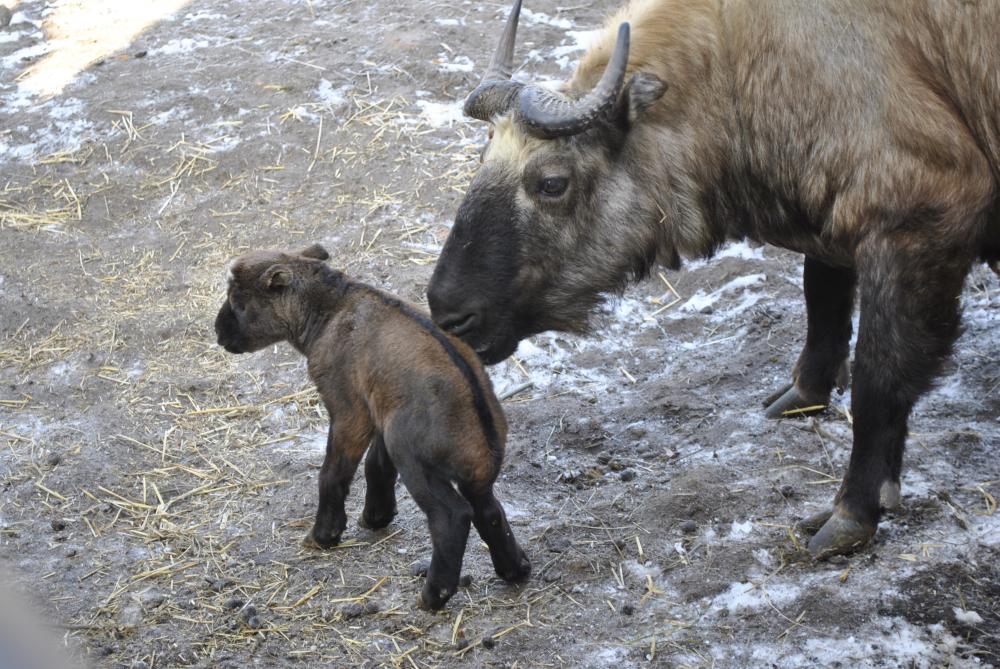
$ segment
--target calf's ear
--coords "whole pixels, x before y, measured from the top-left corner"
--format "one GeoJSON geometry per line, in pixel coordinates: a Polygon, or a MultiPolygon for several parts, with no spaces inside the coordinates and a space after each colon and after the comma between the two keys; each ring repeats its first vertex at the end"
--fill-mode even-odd
{"type": "Polygon", "coordinates": [[[293,272],[289,266],[282,264],[276,264],[269,267],[261,276],[260,282],[265,289],[277,289],[284,288],[290,285],[293,277],[293,272]]]}
{"type": "Polygon", "coordinates": [[[323,261],[328,260],[330,256],[326,249],[321,244],[315,243],[299,252],[299,255],[304,257],[323,261]]]}

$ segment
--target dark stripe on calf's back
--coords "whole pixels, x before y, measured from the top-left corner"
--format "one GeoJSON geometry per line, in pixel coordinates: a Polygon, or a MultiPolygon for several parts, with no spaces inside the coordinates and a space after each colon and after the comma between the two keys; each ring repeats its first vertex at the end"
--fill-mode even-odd
{"type": "Polygon", "coordinates": [[[400,300],[390,296],[368,285],[359,283],[355,285],[364,287],[376,295],[385,304],[398,310],[415,321],[424,329],[431,334],[447,353],[455,366],[461,371],[471,391],[475,408],[485,435],[488,446],[493,456],[498,470],[502,460],[502,451],[498,442],[498,435],[492,412],[486,399],[485,393],[473,368],[444,333],[426,316],[400,300]]]}

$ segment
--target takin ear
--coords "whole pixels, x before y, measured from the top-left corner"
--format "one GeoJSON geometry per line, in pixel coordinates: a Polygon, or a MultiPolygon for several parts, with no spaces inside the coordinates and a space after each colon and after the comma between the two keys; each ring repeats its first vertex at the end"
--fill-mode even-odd
{"type": "Polygon", "coordinates": [[[667,83],[653,74],[642,72],[637,72],[626,85],[624,93],[625,111],[627,115],[627,121],[631,126],[654,105],[664,94],[668,87],[667,83]]]}
{"type": "Polygon", "coordinates": [[[293,272],[289,266],[282,264],[276,264],[269,267],[261,276],[260,282],[265,289],[275,290],[287,287],[291,284],[293,277],[293,272]]]}
{"type": "Polygon", "coordinates": [[[324,261],[328,260],[330,256],[326,249],[321,244],[315,243],[299,252],[299,255],[308,258],[324,261]]]}

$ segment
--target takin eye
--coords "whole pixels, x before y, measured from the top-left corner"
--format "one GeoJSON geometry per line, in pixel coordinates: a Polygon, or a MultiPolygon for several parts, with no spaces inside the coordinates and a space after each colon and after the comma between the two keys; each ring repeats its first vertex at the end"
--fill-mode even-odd
{"type": "Polygon", "coordinates": [[[553,198],[561,196],[567,190],[569,181],[566,177],[547,177],[542,179],[539,185],[539,192],[542,196],[553,198]]]}

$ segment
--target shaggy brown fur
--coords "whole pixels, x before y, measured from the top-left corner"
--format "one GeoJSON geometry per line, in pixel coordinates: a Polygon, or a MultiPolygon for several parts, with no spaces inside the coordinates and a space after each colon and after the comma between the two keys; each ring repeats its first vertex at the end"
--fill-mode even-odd
{"type": "Polygon", "coordinates": [[[706,256],[727,240],[749,238],[803,253],[809,332],[790,387],[771,405],[771,416],[797,406],[826,402],[834,385],[844,382],[855,290],[860,296],[861,315],[853,386],[854,450],[835,511],[809,546],[818,554],[851,550],[873,536],[882,507],[897,499],[907,418],[915,401],[931,384],[959,331],[958,297],[972,263],[1000,260],[1000,41],[1000,3],[953,0],[882,2],[859,0],[636,0],[611,19],[608,31],[585,56],[563,91],[579,97],[597,83],[611,54],[619,21],[631,22],[630,76],[612,113],[577,135],[552,139],[534,137],[508,112],[493,119],[497,131],[460,209],[427,293],[435,319],[470,343],[488,363],[507,357],[523,337],[548,329],[584,330],[594,305],[657,262],[678,266],[678,256],[706,256]]]}
{"type": "Polygon", "coordinates": [[[488,546],[498,575],[507,580],[523,580],[531,570],[527,559],[516,542],[492,488],[502,462],[507,427],[504,414],[481,365],[467,345],[437,329],[424,314],[388,294],[352,280],[324,263],[329,254],[317,245],[295,255],[261,250],[243,255],[231,265],[228,296],[215,321],[219,343],[232,353],[252,352],[279,341],[287,341],[308,357],[308,370],[329,413],[331,422],[326,457],[319,476],[320,499],[315,523],[306,544],[325,548],[336,544],[346,526],[344,500],[362,455],[372,444],[366,463],[367,494],[360,524],[376,529],[387,525],[396,513],[394,486],[398,472],[414,500],[427,515],[433,543],[433,557],[422,594],[423,604],[438,609],[455,593],[471,522],[488,546]]]}

